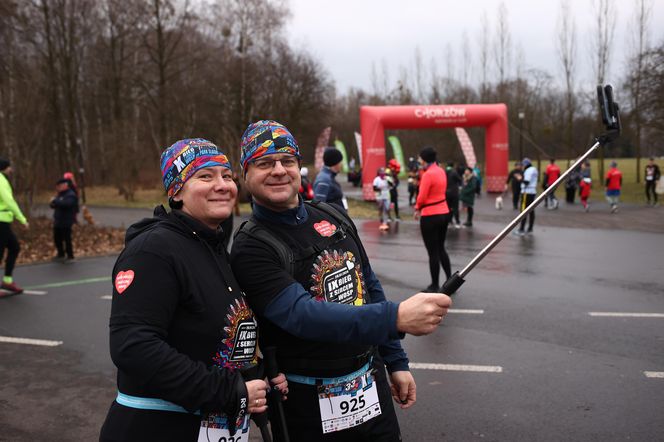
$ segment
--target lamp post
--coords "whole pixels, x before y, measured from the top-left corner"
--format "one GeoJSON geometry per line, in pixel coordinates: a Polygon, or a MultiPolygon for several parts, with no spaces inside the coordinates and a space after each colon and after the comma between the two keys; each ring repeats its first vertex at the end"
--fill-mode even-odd
{"type": "Polygon", "coordinates": [[[517,159],[521,160],[524,158],[523,147],[522,125],[525,117],[525,112],[520,110],[518,113],[519,125],[519,158],[517,159]]]}
{"type": "Polygon", "coordinates": [[[83,167],[82,167],[80,168],[79,169],[79,181],[81,193],[82,201],[83,205],[87,204],[86,203],[85,188],[85,179],[84,177],[85,171],[83,167]]]}

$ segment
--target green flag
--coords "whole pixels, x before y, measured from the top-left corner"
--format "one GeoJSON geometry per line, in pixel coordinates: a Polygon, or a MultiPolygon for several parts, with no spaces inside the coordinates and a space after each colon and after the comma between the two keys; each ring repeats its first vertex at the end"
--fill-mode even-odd
{"type": "Polygon", "coordinates": [[[398,161],[401,166],[400,172],[399,173],[399,177],[403,178],[407,176],[407,169],[404,158],[403,153],[402,147],[399,140],[396,136],[389,136],[388,140],[392,147],[394,158],[398,161]]]}
{"type": "Polygon", "coordinates": [[[348,173],[349,169],[348,164],[348,159],[346,150],[345,146],[341,140],[337,139],[336,139],[334,143],[337,150],[339,150],[342,154],[343,158],[342,163],[342,172],[347,173],[348,173]]]}

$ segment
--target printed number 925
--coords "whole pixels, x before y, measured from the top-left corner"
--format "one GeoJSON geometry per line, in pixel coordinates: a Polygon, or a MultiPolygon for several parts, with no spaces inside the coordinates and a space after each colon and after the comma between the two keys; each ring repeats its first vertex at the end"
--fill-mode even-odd
{"type": "Polygon", "coordinates": [[[366,404],[363,395],[351,398],[349,401],[340,401],[340,407],[343,415],[349,412],[354,412],[359,410],[363,408],[366,404]]]}

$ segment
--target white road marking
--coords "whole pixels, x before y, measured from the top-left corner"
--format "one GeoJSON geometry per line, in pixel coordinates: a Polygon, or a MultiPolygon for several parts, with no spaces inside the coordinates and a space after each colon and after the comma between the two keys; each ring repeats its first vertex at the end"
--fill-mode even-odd
{"type": "Polygon", "coordinates": [[[12,337],[0,336],[0,342],[9,343],[45,346],[50,346],[52,347],[62,345],[63,341],[42,340],[38,339],[22,338],[12,337]]]}
{"type": "Polygon", "coordinates": [[[632,317],[653,318],[664,318],[664,313],[639,313],[617,312],[588,312],[589,316],[600,317],[632,317]]]}
{"type": "Polygon", "coordinates": [[[646,371],[644,371],[644,375],[649,378],[664,378],[664,372],[646,371]]]}
{"type": "Polygon", "coordinates": [[[450,309],[449,308],[448,313],[465,314],[484,314],[484,310],[480,309],[450,309]]]}
{"type": "Polygon", "coordinates": [[[42,296],[46,295],[48,293],[45,291],[28,290],[24,290],[23,294],[31,295],[42,296]]]}
{"type": "Polygon", "coordinates": [[[448,371],[462,371],[479,372],[502,373],[503,368],[500,366],[472,365],[452,364],[421,363],[410,362],[408,366],[412,369],[443,370],[448,371]]]}
{"type": "Polygon", "coordinates": [[[100,299],[107,300],[112,300],[112,295],[104,295],[100,297],[100,299]]]}

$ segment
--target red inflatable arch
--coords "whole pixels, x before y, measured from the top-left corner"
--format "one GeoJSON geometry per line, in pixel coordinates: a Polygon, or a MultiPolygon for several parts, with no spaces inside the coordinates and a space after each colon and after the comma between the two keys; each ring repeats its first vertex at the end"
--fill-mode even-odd
{"type": "Polygon", "coordinates": [[[373,188],[373,180],[379,167],[384,167],[386,163],[384,129],[406,129],[447,128],[477,126],[484,126],[486,130],[485,141],[486,166],[483,179],[489,192],[502,192],[508,173],[508,125],[506,104],[500,104],[450,105],[395,106],[361,106],[360,111],[360,121],[362,141],[362,159],[363,165],[362,182],[363,196],[365,200],[375,200],[373,188]]]}

